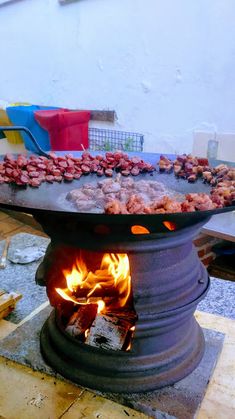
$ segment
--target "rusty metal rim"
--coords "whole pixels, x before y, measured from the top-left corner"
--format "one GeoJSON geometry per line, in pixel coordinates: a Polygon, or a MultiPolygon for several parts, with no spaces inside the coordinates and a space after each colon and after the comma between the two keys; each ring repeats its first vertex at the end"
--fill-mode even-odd
{"type": "MultiPolygon", "coordinates": [[[[187,357],[183,353],[174,360],[170,364],[165,362],[165,358],[160,356],[160,361],[159,366],[155,362],[155,369],[149,357],[144,357],[149,360],[150,365],[145,365],[141,368],[141,357],[136,359],[136,363],[125,370],[125,365],[121,367],[123,371],[119,371],[113,367],[116,366],[121,362],[122,356],[117,364],[117,358],[107,352],[105,357],[111,358],[113,362],[113,366],[108,371],[104,359],[102,362],[101,369],[97,369],[96,362],[95,351],[92,353],[95,355],[87,354],[91,363],[90,366],[83,362],[81,355],[78,356],[76,362],[68,358],[68,354],[60,351],[61,348],[53,345],[48,324],[51,320],[49,318],[43,327],[41,333],[40,341],[41,345],[41,351],[45,359],[51,366],[65,377],[81,385],[102,391],[123,393],[130,392],[144,392],[152,390],[175,383],[189,374],[197,367],[203,356],[205,347],[205,343],[203,333],[200,327],[197,323],[194,329],[194,337],[187,348],[187,357]],[[142,370],[137,370],[139,366],[142,370]]],[[[71,349],[67,348],[68,342],[66,339],[63,345],[71,353],[71,349]]],[[[58,333],[59,331],[54,321],[54,332],[58,333]]],[[[59,332],[59,343],[64,337],[59,332]]],[[[133,355],[130,359],[133,364],[133,355]]]]}
{"type": "MultiPolygon", "coordinates": [[[[171,310],[163,311],[159,312],[154,314],[156,315],[150,314],[152,320],[155,316],[156,320],[162,318],[166,318],[185,311],[189,311],[196,305],[205,297],[209,290],[210,286],[210,278],[208,274],[207,277],[207,283],[206,287],[200,295],[195,299],[184,305],[171,310]]],[[[146,319],[149,317],[145,316],[145,320],[146,319]]]]}
{"type": "Polygon", "coordinates": [[[155,352],[151,354],[144,355],[140,355],[131,350],[127,352],[121,351],[108,350],[91,346],[79,341],[74,338],[70,339],[71,336],[61,330],[58,326],[56,319],[56,314],[53,310],[44,325],[50,336],[50,341],[54,343],[54,348],[62,348],[61,351],[64,355],[70,359],[77,360],[80,364],[84,361],[83,357],[90,357],[87,361],[88,366],[94,362],[93,356],[97,355],[101,361],[100,369],[114,370],[118,368],[122,371],[123,366],[127,361],[130,371],[133,368],[138,371],[145,370],[147,365],[151,364],[151,369],[155,362],[160,360],[160,366],[164,366],[167,360],[169,365],[176,352],[176,346],[178,346],[178,356],[180,359],[188,348],[189,336],[196,335],[198,330],[201,329],[195,318],[192,317],[186,334],[181,341],[177,342],[177,344],[163,352],[155,352]],[[113,365],[113,360],[120,362],[124,364],[117,365],[113,365]],[[77,356],[78,352],[80,355],[79,359],[77,356]],[[105,366],[104,363],[106,359],[105,366]]]}

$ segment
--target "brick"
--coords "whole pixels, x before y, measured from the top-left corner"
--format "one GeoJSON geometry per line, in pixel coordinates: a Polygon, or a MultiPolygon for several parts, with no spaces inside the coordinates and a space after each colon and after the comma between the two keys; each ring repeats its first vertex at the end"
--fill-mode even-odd
{"type": "Polygon", "coordinates": [[[206,250],[202,249],[198,251],[198,254],[199,258],[203,258],[201,257],[205,256],[205,251],[206,250]]]}
{"type": "Polygon", "coordinates": [[[206,257],[201,259],[201,261],[207,268],[211,262],[215,259],[215,255],[211,253],[212,254],[207,255],[206,257]]]}
{"type": "Polygon", "coordinates": [[[193,242],[196,247],[200,247],[206,244],[210,243],[214,241],[214,238],[207,235],[201,235],[199,236],[193,241],[195,242],[193,242]]]}
{"type": "Polygon", "coordinates": [[[212,245],[205,245],[203,246],[199,247],[201,248],[196,248],[197,251],[200,257],[203,257],[201,256],[206,255],[210,253],[214,253],[212,251],[212,245]]]}
{"type": "Polygon", "coordinates": [[[213,248],[214,244],[206,246],[205,247],[204,251],[205,249],[205,254],[211,253],[215,254],[214,253],[212,250],[212,246],[213,248]]]}

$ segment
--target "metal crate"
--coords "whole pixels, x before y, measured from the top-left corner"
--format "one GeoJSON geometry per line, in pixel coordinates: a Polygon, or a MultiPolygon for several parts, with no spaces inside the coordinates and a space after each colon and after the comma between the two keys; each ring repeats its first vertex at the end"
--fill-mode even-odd
{"type": "Polygon", "coordinates": [[[120,150],[129,152],[134,151],[142,152],[143,150],[144,136],[141,134],[130,132],[112,130],[96,128],[89,128],[89,149],[95,151],[101,150],[106,151],[111,151],[120,150]]]}

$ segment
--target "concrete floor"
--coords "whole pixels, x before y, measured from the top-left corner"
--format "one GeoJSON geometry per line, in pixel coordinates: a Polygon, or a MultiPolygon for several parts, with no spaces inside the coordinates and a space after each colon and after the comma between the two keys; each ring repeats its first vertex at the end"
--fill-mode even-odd
{"type": "MultiPolygon", "coordinates": [[[[85,419],[107,419],[148,418],[145,415],[95,395],[88,391],[49,376],[34,371],[30,369],[0,357],[0,419],[11,419],[85,419]]],[[[197,312],[196,317],[203,328],[210,328],[225,333],[225,343],[218,363],[196,419],[233,419],[235,415],[235,363],[234,359],[235,347],[235,321],[223,317],[203,312],[197,312]]],[[[44,234],[11,218],[4,213],[0,213],[0,239],[21,232],[28,232],[34,234],[44,234]]],[[[18,326],[6,320],[0,320],[0,339],[6,336],[18,326]]]]}

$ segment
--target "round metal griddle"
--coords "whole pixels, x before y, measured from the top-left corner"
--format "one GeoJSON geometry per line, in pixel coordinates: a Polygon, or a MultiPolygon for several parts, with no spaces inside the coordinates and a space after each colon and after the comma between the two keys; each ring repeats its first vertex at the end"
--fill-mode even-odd
{"type": "MultiPolygon", "coordinates": [[[[143,214],[135,215],[111,215],[96,213],[79,213],[75,207],[66,198],[67,193],[72,190],[78,188],[87,183],[94,183],[104,178],[98,178],[95,173],[70,182],[64,181],[60,183],[55,182],[51,184],[44,182],[39,188],[25,187],[9,184],[4,184],[0,185],[0,207],[18,211],[22,211],[35,215],[44,214],[51,215],[76,217],[77,220],[91,223],[114,224],[128,224],[155,225],[164,221],[170,221],[175,223],[180,227],[186,226],[211,217],[212,215],[235,210],[235,205],[223,208],[205,211],[200,211],[184,213],[162,214],[155,214],[147,215],[143,214]]],[[[211,186],[199,179],[194,183],[188,183],[187,180],[175,178],[174,173],[158,173],[157,171],[150,174],[142,174],[134,178],[137,182],[142,179],[160,181],[172,190],[183,194],[192,193],[210,193],[211,186]]],[[[159,159],[160,154],[150,153],[128,153],[132,156],[137,155],[155,166],[159,159]]],[[[81,152],[73,152],[73,156],[80,156],[81,152]]],[[[57,155],[63,155],[67,152],[58,152],[57,155]]],[[[175,156],[169,154],[169,157],[174,158],[175,156]]],[[[90,154],[96,155],[97,151],[90,154]]],[[[218,162],[213,163],[218,164],[218,162]]]]}

